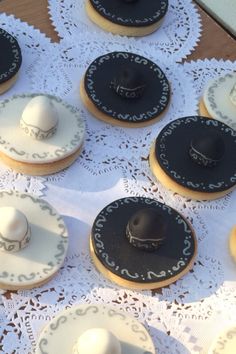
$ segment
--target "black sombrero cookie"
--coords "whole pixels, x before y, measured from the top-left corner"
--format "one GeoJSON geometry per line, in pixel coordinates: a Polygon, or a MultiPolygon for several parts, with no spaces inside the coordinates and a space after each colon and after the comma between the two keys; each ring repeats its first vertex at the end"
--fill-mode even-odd
{"type": "Polygon", "coordinates": [[[16,81],[18,72],[20,68],[22,61],[21,50],[17,41],[14,37],[4,30],[0,28],[0,46],[1,50],[0,59],[0,94],[1,94],[8,90],[16,81]]]}
{"type": "Polygon", "coordinates": [[[194,199],[205,200],[210,200],[219,198],[230,192],[236,186],[236,131],[219,121],[198,116],[192,116],[178,119],[168,124],[159,134],[150,151],[150,166],[157,179],[166,187],[180,194],[194,199]]]}
{"type": "Polygon", "coordinates": [[[87,13],[89,17],[93,22],[106,31],[121,35],[132,36],[143,36],[151,33],[158,29],[162,23],[168,8],[168,0],[148,0],[148,3],[144,0],[87,0],[86,7],[87,13]]]}
{"type": "Polygon", "coordinates": [[[175,281],[188,272],[193,265],[193,263],[197,248],[196,238],[193,229],[185,219],[175,210],[155,200],[139,197],[134,198],[130,197],[114,201],[103,209],[96,218],[93,225],[90,240],[90,252],[95,265],[103,275],[122,286],[137,289],[152,289],[166,286],[175,281]]]}
{"type": "Polygon", "coordinates": [[[112,52],[99,57],[90,64],[81,83],[80,91],[82,100],[88,110],[96,117],[108,123],[121,126],[134,127],[146,126],[153,123],[161,118],[168,106],[170,98],[170,85],[163,71],[153,62],[139,55],[127,52],[112,52]]]}

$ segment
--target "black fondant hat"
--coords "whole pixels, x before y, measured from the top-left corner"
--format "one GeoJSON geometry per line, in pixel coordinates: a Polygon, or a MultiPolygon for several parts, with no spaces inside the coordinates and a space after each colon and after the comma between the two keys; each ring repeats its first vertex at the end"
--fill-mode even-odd
{"type": "Polygon", "coordinates": [[[170,87],[167,78],[161,69],[153,62],[139,55],[127,52],[112,52],[99,57],[91,63],[86,72],[84,80],[84,86],[86,93],[97,109],[115,120],[133,123],[141,123],[149,121],[161,115],[168,105],[170,97],[170,87]]]}
{"type": "Polygon", "coordinates": [[[194,191],[213,193],[223,191],[232,188],[236,183],[236,131],[219,121],[199,116],[192,116],[175,120],[164,127],[157,137],[155,147],[155,155],[159,164],[166,174],[179,184],[194,191]]]}
{"type": "Polygon", "coordinates": [[[110,21],[114,23],[118,24],[122,26],[137,27],[149,26],[161,20],[165,15],[167,11],[168,7],[168,0],[148,0],[148,7],[146,1],[142,0],[90,0],[91,4],[97,12],[110,21]]]}

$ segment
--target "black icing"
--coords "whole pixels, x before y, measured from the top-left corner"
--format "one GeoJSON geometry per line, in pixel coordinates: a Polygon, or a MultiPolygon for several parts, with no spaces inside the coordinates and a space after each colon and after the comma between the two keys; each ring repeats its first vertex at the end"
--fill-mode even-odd
{"type": "Polygon", "coordinates": [[[144,90],[146,86],[144,79],[141,74],[130,65],[126,65],[128,66],[121,67],[120,70],[112,81],[111,84],[111,88],[115,90],[116,93],[120,96],[124,98],[131,99],[138,98],[142,96],[144,92],[144,90]]]}
{"type": "Polygon", "coordinates": [[[21,51],[18,43],[16,39],[7,32],[4,30],[0,28],[0,83],[4,83],[10,79],[18,72],[21,65],[22,61],[21,51]]]}
{"type": "Polygon", "coordinates": [[[198,116],[192,116],[178,119],[165,126],[156,139],[155,150],[156,158],[159,164],[166,174],[179,184],[192,190],[211,193],[222,191],[232,188],[236,183],[236,131],[219,121],[198,116]],[[201,134],[214,136],[215,143],[218,147],[215,154],[210,156],[220,159],[213,168],[204,168],[198,164],[190,157],[189,150],[191,143],[197,137],[201,137],[201,134]],[[215,140],[217,136],[217,141],[215,140]]]}
{"type": "Polygon", "coordinates": [[[195,244],[193,232],[189,226],[178,212],[171,208],[157,201],[147,198],[138,197],[134,198],[125,198],[115,201],[104,208],[97,216],[92,227],[91,238],[95,253],[100,262],[109,270],[113,273],[124,279],[136,282],[147,283],[163,281],[171,278],[182,272],[193,258],[195,250],[195,244]],[[129,221],[136,212],[144,208],[149,208],[154,209],[166,220],[165,241],[155,252],[147,252],[139,249],[131,244],[126,236],[126,228],[129,221]]]}
{"type": "Polygon", "coordinates": [[[207,132],[203,131],[200,135],[194,136],[191,141],[190,148],[189,152],[192,159],[197,163],[202,166],[207,167],[214,167],[223,157],[225,150],[224,142],[217,132],[211,131],[207,132]]]}
{"type": "Polygon", "coordinates": [[[165,219],[156,209],[152,208],[143,208],[138,211],[132,216],[127,225],[126,230],[126,235],[129,241],[133,246],[146,251],[154,251],[158,249],[163,243],[165,239],[166,235],[167,224],[165,219]]]}
{"type": "Polygon", "coordinates": [[[90,0],[90,3],[99,14],[107,19],[112,22],[123,26],[136,27],[148,26],[153,24],[161,20],[165,15],[167,11],[168,7],[168,0],[147,0],[149,1],[141,0],[90,0]]]}
{"type": "MultiPolygon", "coordinates": [[[[136,123],[152,120],[158,116],[165,110],[168,105],[170,97],[170,87],[167,78],[161,69],[153,62],[143,57],[136,54],[125,52],[112,52],[99,57],[90,65],[85,74],[84,85],[86,92],[93,104],[101,111],[107,115],[117,120],[136,123]],[[123,71],[124,67],[128,67],[134,73],[139,74],[136,76],[137,82],[143,84],[144,79],[146,85],[142,94],[138,99],[125,99],[120,95],[118,95],[114,89],[111,89],[111,84],[116,78],[122,76],[119,74],[123,71]]],[[[132,77],[132,86],[135,80],[132,77]]]]}

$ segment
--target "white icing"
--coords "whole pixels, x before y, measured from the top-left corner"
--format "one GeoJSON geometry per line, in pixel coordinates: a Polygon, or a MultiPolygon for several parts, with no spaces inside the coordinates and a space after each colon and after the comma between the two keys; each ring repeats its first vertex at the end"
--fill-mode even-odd
{"type": "Polygon", "coordinates": [[[53,103],[48,96],[37,96],[31,99],[25,107],[21,116],[20,125],[27,135],[39,140],[47,138],[51,136],[55,133],[58,122],[58,113],[53,103]]]}
{"type": "Polygon", "coordinates": [[[109,331],[105,329],[101,328],[91,328],[83,333],[79,338],[73,349],[73,354],[121,354],[121,345],[118,339],[109,331]]]}
{"type": "Polygon", "coordinates": [[[236,106],[236,83],[235,83],[230,93],[230,99],[232,103],[236,106]]]}
{"type": "Polygon", "coordinates": [[[234,86],[236,82],[236,73],[230,73],[230,74],[210,80],[205,89],[203,95],[203,100],[207,110],[212,118],[219,120],[228,125],[235,130],[236,128],[236,89],[234,86]]]}
{"type": "Polygon", "coordinates": [[[1,250],[3,251],[12,252],[17,251],[23,248],[28,244],[30,236],[30,232],[28,222],[25,215],[17,209],[13,207],[0,207],[0,236],[1,250]]]}

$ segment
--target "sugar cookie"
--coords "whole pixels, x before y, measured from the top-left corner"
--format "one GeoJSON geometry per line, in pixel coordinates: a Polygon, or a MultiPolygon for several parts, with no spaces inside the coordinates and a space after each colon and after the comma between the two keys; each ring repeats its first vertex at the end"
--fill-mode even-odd
{"type": "Polygon", "coordinates": [[[159,120],[165,112],[168,106],[170,98],[170,85],[163,71],[154,63],[146,58],[136,54],[125,52],[112,52],[99,57],[90,64],[81,83],[80,89],[81,99],[88,110],[97,118],[111,124],[127,127],[140,127],[152,124],[159,120]]]}
{"type": "Polygon", "coordinates": [[[198,116],[192,116],[178,119],[170,123],[162,129],[151,149],[149,158],[151,170],[157,179],[167,188],[182,195],[193,199],[208,200],[219,198],[225,195],[235,188],[236,180],[236,132],[226,125],[219,121],[198,116]]]}
{"type": "Polygon", "coordinates": [[[0,102],[0,158],[9,166],[19,172],[32,175],[45,175],[57,172],[67,167],[74,162],[80,153],[84,138],[85,129],[85,125],[84,121],[76,109],[58,98],[48,95],[42,95],[30,94],[26,95],[14,96],[7,100],[0,102]]]}
{"type": "Polygon", "coordinates": [[[103,305],[80,305],[61,312],[44,328],[39,337],[35,354],[52,353],[85,354],[156,354],[151,337],[145,328],[140,322],[123,312],[103,305]]]}
{"type": "Polygon", "coordinates": [[[87,0],[86,5],[86,10],[89,17],[94,23],[106,31],[116,34],[128,36],[145,36],[157,30],[161,25],[168,8],[168,0],[148,0],[148,3],[142,0],[87,0]]]}
{"type": "Polygon", "coordinates": [[[94,222],[91,233],[90,240],[90,253],[96,267],[104,276],[124,287],[143,290],[159,288],[170,284],[176,281],[185,274],[192,268],[197,249],[197,244],[194,232],[192,228],[186,220],[175,210],[155,200],[139,197],[130,197],[117,200],[108,205],[99,213],[94,222]]]}

